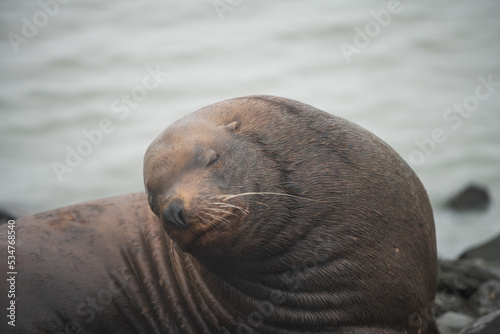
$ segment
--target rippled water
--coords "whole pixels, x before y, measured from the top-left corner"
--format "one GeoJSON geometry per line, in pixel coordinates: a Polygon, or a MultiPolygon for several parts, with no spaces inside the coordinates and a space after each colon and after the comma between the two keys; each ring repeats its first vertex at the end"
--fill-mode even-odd
{"type": "Polygon", "coordinates": [[[359,123],[386,141],[411,163],[427,188],[434,208],[440,256],[453,257],[471,244],[487,239],[500,232],[500,85],[483,85],[482,81],[500,82],[500,3],[496,1],[400,1],[394,6],[384,1],[222,1],[86,1],[48,0],[44,2],[4,0],[0,4],[0,207],[21,208],[25,212],[38,212],[90,199],[142,190],[142,158],[147,146],[158,133],[176,119],[205,105],[225,99],[250,94],[271,94],[295,99],[359,123]],[[471,181],[486,185],[492,194],[493,204],[486,213],[455,214],[443,208],[444,201],[471,181]],[[74,168],[57,177],[53,163],[67,164],[68,149],[89,153],[79,161],[74,157],[70,161],[74,168]],[[84,146],[85,133],[92,134],[96,145],[84,146]],[[454,104],[465,105],[463,116],[452,110],[454,104]],[[100,127],[108,132],[99,137],[94,130],[100,127]],[[420,149],[416,142],[427,144],[420,149]]]}

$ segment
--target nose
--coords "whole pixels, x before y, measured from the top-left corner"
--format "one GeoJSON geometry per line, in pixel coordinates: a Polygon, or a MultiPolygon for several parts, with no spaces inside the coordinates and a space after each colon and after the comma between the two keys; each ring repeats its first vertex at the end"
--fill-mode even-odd
{"type": "Polygon", "coordinates": [[[186,217],[184,206],[181,200],[175,198],[168,206],[164,208],[161,214],[161,217],[164,222],[182,229],[186,229],[189,225],[186,217]]]}

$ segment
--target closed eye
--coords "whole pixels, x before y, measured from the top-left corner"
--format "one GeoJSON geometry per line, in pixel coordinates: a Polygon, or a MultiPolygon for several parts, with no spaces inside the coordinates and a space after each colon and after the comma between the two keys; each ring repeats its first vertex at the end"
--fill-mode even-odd
{"type": "Polygon", "coordinates": [[[211,150],[209,153],[209,155],[208,162],[206,166],[208,166],[212,165],[218,161],[219,157],[217,153],[215,151],[211,150]]]}

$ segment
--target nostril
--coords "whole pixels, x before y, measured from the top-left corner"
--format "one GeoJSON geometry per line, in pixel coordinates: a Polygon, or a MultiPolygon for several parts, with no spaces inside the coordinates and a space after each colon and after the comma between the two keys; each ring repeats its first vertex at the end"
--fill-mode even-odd
{"type": "Polygon", "coordinates": [[[182,201],[176,199],[171,202],[167,207],[163,209],[161,216],[162,219],[165,223],[173,225],[179,228],[184,229],[188,227],[188,222],[185,215],[185,210],[182,201]]]}

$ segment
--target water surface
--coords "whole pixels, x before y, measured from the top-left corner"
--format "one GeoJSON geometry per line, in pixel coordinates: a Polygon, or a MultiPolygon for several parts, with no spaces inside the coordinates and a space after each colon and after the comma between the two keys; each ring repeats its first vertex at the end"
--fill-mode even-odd
{"type": "Polygon", "coordinates": [[[147,147],[156,135],[175,120],[205,105],[229,98],[253,94],[270,94],[296,99],[358,123],[388,142],[412,165],[428,190],[435,213],[440,256],[454,257],[469,245],[489,238],[500,232],[500,85],[494,86],[488,97],[473,100],[482,78],[500,82],[500,3],[494,0],[474,1],[402,1],[388,19],[388,2],[382,1],[232,1],[231,9],[220,15],[210,0],[184,2],[176,1],[69,1],[49,9],[50,17],[37,1],[3,0],[0,6],[0,207],[19,207],[28,212],[38,212],[86,200],[142,190],[142,158],[147,147]],[[471,181],[487,186],[493,198],[492,206],[484,213],[456,214],[444,209],[445,201],[471,181]],[[87,133],[99,128],[103,119],[108,119],[108,131],[89,148],[80,147],[89,154],[59,178],[53,170],[54,162],[66,165],[67,151],[78,148],[87,133]],[[157,82],[158,86],[149,90],[140,87],[151,71],[167,72],[157,82]],[[465,117],[447,109],[469,102],[465,117]],[[347,44],[359,50],[347,58],[340,47],[347,44]],[[26,37],[26,20],[38,30],[26,37]],[[371,34],[362,44],[358,31],[371,34]],[[432,140],[433,131],[439,133],[439,142],[432,140]],[[417,143],[428,143],[426,153],[417,143]],[[13,34],[25,39],[12,42],[13,34]],[[127,103],[124,99],[134,94],[136,98],[127,103]]]}

